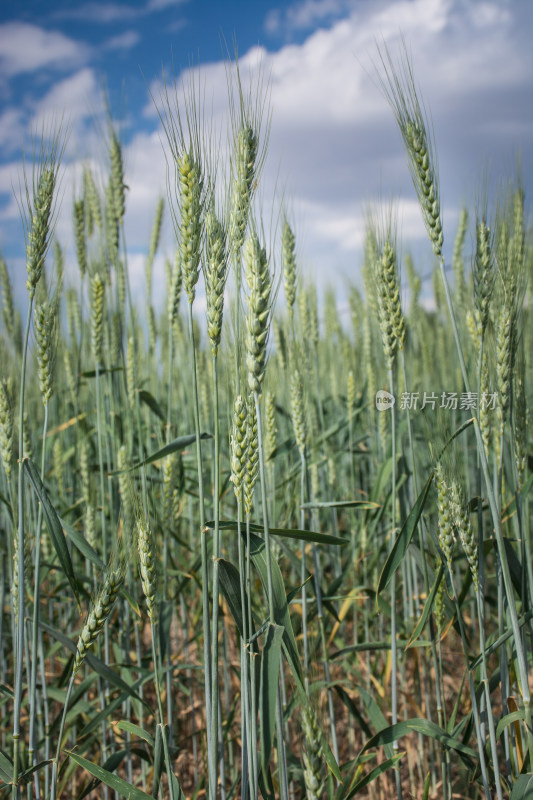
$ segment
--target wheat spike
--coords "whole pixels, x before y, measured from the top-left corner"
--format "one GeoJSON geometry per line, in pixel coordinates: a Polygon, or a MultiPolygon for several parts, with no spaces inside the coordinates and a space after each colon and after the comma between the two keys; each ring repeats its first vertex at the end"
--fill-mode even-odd
{"type": "Polygon", "coordinates": [[[11,477],[13,454],[13,440],[14,418],[13,408],[10,388],[7,380],[3,379],[0,383],[0,453],[4,470],[8,483],[11,477]]]}
{"type": "Polygon", "coordinates": [[[157,581],[154,554],[154,548],[152,532],[148,524],[145,520],[139,519],[137,523],[137,542],[139,558],[140,571],[142,586],[148,609],[148,613],[151,621],[154,622],[156,618],[156,587],[157,581]]]}
{"type": "Polygon", "coordinates": [[[222,223],[215,214],[214,204],[212,203],[206,217],[205,225],[206,231],[206,258],[207,262],[205,273],[207,308],[207,330],[213,355],[217,356],[221,338],[225,286],[227,275],[227,265],[226,232],[222,223]]]}
{"type": "Polygon", "coordinates": [[[399,68],[395,67],[391,56],[386,47],[384,54],[379,53],[386,77],[379,79],[384,93],[394,113],[407,152],[409,167],[413,183],[421,208],[424,221],[435,255],[442,258],[443,233],[440,204],[437,159],[422,107],[419,100],[409,57],[405,48],[399,68]]]}
{"type": "Polygon", "coordinates": [[[271,294],[272,286],[266,251],[260,244],[255,232],[246,242],[245,253],[246,277],[249,291],[246,341],[247,351],[248,385],[251,392],[259,395],[266,368],[267,346],[271,308],[271,294]]]}
{"type": "Polygon", "coordinates": [[[73,669],[73,674],[77,674],[83,663],[89,650],[97,639],[112,611],[119,592],[124,581],[124,567],[122,563],[117,564],[113,562],[107,570],[103,583],[93,603],[78,640],[73,669]]]}

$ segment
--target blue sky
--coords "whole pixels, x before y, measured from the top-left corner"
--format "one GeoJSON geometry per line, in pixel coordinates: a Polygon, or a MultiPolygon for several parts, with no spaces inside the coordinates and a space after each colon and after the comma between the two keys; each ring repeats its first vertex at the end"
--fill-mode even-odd
{"type": "MultiPolygon", "coordinates": [[[[376,42],[384,42],[396,54],[403,34],[410,50],[418,83],[432,119],[438,153],[447,251],[451,251],[459,211],[463,203],[474,209],[489,175],[493,187],[514,177],[519,154],[527,193],[533,168],[533,58],[531,51],[533,4],[530,0],[304,0],[283,3],[270,0],[138,0],[134,2],[55,2],[3,0],[0,11],[0,247],[12,275],[23,276],[22,224],[13,191],[22,173],[22,146],[31,153],[31,132],[40,130],[42,120],[67,111],[71,126],[62,185],[63,197],[56,233],[68,252],[72,253],[71,202],[79,186],[81,165],[86,162],[101,170],[105,159],[103,86],[107,92],[124,141],[128,192],[126,231],[134,285],[142,286],[142,266],[158,195],[167,193],[160,123],[149,91],[158,96],[162,73],[176,73],[179,92],[191,63],[199,64],[215,126],[227,129],[227,97],[223,42],[237,41],[243,75],[254,74],[259,63],[269,80],[272,118],[268,155],[262,176],[261,195],[265,210],[278,206],[283,196],[295,226],[300,267],[320,282],[341,285],[345,278],[358,282],[366,207],[378,198],[398,197],[403,249],[414,249],[422,272],[432,263],[394,119],[372,76],[377,56],[376,42]]],[[[162,258],[173,253],[172,226],[167,212],[158,274],[162,276],[162,258]]],[[[15,278],[19,293],[24,282],[15,278]]]]}

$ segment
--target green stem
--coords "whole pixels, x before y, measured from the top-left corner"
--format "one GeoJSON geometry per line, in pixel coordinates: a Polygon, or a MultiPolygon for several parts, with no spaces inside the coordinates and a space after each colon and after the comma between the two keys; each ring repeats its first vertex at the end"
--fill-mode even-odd
{"type": "Polygon", "coordinates": [[[18,793],[19,749],[22,696],[24,644],[24,588],[25,584],[24,567],[24,468],[23,435],[24,401],[27,354],[33,302],[33,294],[30,293],[24,339],[22,357],[19,414],[19,450],[18,473],[18,549],[17,553],[18,569],[18,588],[16,630],[14,657],[15,666],[14,675],[13,750],[13,779],[12,796],[13,800],[17,800],[18,793]]]}
{"type": "MultiPolygon", "coordinates": [[[[396,573],[394,572],[391,582],[391,694],[392,725],[396,724],[398,720],[397,675],[397,632],[396,609],[396,573]]],[[[396,523],[396,429],[395,406],[394,403],[391,407],[391,448],[392,470],[391,479],[392,483],[391,510],[391,518],[392,538],[394,538],[396,523]]],[[[402,790],[400,770],[395,770],[396,786],[398,800],[402,800],[402,790]]],[[[389,367],[389,391],[394,397],[394,377],[393,362],[389,367]]],[[[393,744],[393,750],[397,753],[399,748],[397,739],[393,744]]]]}
{"type": "MultiPolygon", "coordinates": [[[[35,747],[36,694],[38,659],[38,646],[40,599],[40,560],[41,546],[42,506],[39,505],[38,517],[36,531],[36,546],[34,568],[34,601],[32,627],[31,660],[30,690],[29,695],[30,708],[29,731],[29,764],[33,766],[37,763],[35,747]]],[[[44,416],[42,440],[41,467],[41,480],[44,480],[45,465],[46,443],[48,420],[48,402],[44,402],[44,416]]]]}
{"type": "Polygon", "coordinates": [[[151,636],[152,656],[154,668],[154,684],[156,692],[157,703],[158,723],[161,730],[164,752],[165,764],[169,787],[169,794],[170,800],[175,800],[174,790],[172,778],[173,773],[168,744],[168,730],[164,723],[163,706],[162,701],[160,680],[161,668],[159,658],[159,654],[156,643],[157,622],[151,622],[151,636]]]}
{"type": "MultiPolygon", "coordinates": [[[[218,379],[218,367],[216,355],[213,359],[213,374],[214,384],[213,388],[214,414],[214,475],[213,498],[214,521],[213,544],[213,582],[211,644],[211,742],[216,743],[218,739],[219,684],[218,679],[218,628],[219,606],[219,559],[220,555],[219,504],[219,467],[220,451],[218,379]]],[[[223,753],[220,753],[220,758],[223,759],[223,753]]]]}
{"type": "MultiPolygon", "coordinates": [[[[254,400],[256,413],[258,437],[258,450],[260,474],[264,537],[265,541],[265,555],[267,570],[267,587],[269,616],[271,624],[275,623],[273,582],[272,573],[270,538],[268,515],[268,507],[264,460],[262,425],[260,400],[259,395],[255,391],[254,400]]],[[[288,788],[287,767],[284,749],[283,732],[283,722],[281,698],[278,685],[276,712],[276,732],[279,770],[280,770],[280,795],[283,800],[288,800],[288,788]]]]}
{"type": "Polygon", "coordinates": [[[72,673],[70,679],[63,709],[55,759],[52,770],[52,778],[50,800],[56,800],[58,774],[59,768],[59,759],[61,751],[61,747],[64,731],[70,698],[74,684],[75,673],[72,673]]]}
{"type": "Polygon", "coordinates": [[[206,711],[208,763],[209,777],[209,800],[216,800],[217,790],[217,738],[212,739],[212,726],[211,713],[212,709],[211,692],[212,679],[211,672],[211,646],[209,604],[209,583],[207,533],[205,527],[205,514],[201,441],[200,430],[196,356],[192,308],[192,302],[188,303],[188,319],[190,344],[192,364],[192,378],[194,419],[197,463],[201,549],[202,607],[204,643],[204,678],[206,711]]]}
{"type": "Polygon", "coordinates": [[[484,745],[480,727],[480,718],[472,673],[469,665],[468,644],[464,627],[464,623],[456,592],[452,570],[448,568],[448,573],[452,590],[452,598],[455,605],[456,613],[463,650],[467,664],[467,668],[472,707],[472,712],[476,733],[480,763],[481,774],[486,800],[491,800],[491,795],[488,782],[484,745]]]}

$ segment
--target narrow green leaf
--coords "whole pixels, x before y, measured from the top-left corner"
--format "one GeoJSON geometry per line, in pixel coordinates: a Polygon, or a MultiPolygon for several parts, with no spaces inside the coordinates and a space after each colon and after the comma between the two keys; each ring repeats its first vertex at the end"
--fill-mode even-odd
{"type": "Polygon", "coordinates": [[[69,582],[81,611],[80,592],[80,587],[77,579],[75,575],[70,555],[60,521],[42,482],[37,468],[31,460],[25,458],[23,462],[24,466],[44,513],[52,542],[63,571],[69,582]]]}
{"type": "Polygon", "coordinates": [[[283,627],[271,622],[268,627],[265,644],[261,654],[260,677],[260,717],[261,721],[260,738],[260,750],[261,766],[263,773],[268,767],[272,749],[275,729],[276,709],[281,652],[281,648],[284,631],[283,627]]]}
{"type": "Polygon", "coordinates": [[[349,508],[347,507],[357,508],[361,510],[375,509],[380,507],[380,504],[372,501],[364,500],[345,500],[343,501],[319,502],[312,502],[300,504],[300,509],[327,508],[349,508]]]}
{"type": "Polygon", "coordinates": [[[392,458],[390,457],[383,461],[372,488],[370,495],[371,499],[377,502],[389,485],[392,472],[392,458]]]}
{"type": "Polygon", "coordinates": [[[118,366],[116,367],[105,368],[101,368],[97,371],[95,370],[88,370],[80,373],[80,377],[85,378],[94,378],[98,375],[100,376],[117,372],[123,371],[124,367],[118,366]]]}
{"type": "Polygon", "coordinates": [[[160,725],[156,725],[156,733],[154,753],[154,764],[152,788],[152,796],[157,798],[159,794],[159,789],[163,764],[163,752],[162,729],[160,725]]]}
{"type": "Polygon", "coordinates": [[[72,542],[82,555],[101,570],[105,572],[105,565],[96,552],[85,538],[84,535],[62,519],[58,517],[61,526],[64,531],[72,542]]]}
{"type": "Polygon", "coordinates": [[[0,494],[0,502],[4,504],[10,517],[11,521],[13,521],[13,513],[11,505],[6,497],[1,493],[0,494]]]}
{"type": "MultiPolygon", "coordinates": [[[[327,534],[316,532],[297,529],[292,529],[270,528],[268,533],[286,538],[296,539],[321,544],[327,544],[344,546],[348,543],[347,539],[327,534]]],[[[238,525],[237,521],[219,521],[219,530],[238,530],[238,525]]],[[[261,534],[264,528],[260,525],[250,523],[250,530],[261,534]]],[[[213,530],[215,526],[215,521],[207,521],[206,528],[213,530]]]]}
{"type": "Polygon", "coordinates": [[[36,772],[37,772],[52,763],[53,763],[53,759],[48,759],[43,761],[23,771],[19,776],[19,781],[27,783],[29,777],[36,772]]]}
{"type": "Polygon", "coordinates": [[[532,800],[533,796],[533,773],[526,773],[528,774],[519,775],[513,786],[512,791],[510,796],[510,800],[532,800]]]}
{"type": "Polygon", "coordinates": [[[501,718],[498,724],[496,731],[496,738],[498,739],[501,735],[506,727],[518,721],[524,721],[524,710],[519,710],[510,713],[501,718]]]}
{"type": "Polygon", "coordinates": [[[151,393],[145,390],[141,390],[138,392],[140,401],[147,405],[154,414],[161,419],[162,422],[166,423],[166,416],[158,403],[151,393]]]}
{"type": "Polygon", "coordinates": [[[444,566],[441,564],[433,585],[428,596],[421,616],[406,646],[406,650],[410,648],[422,633],[432,609],[435,597],[439,588],[444,572],[444,566]]]}
{"type": "MultiPolygon", "coordinates": [[[[458,727],[454,730],[454,726],[456,725],[457,716],[461,707],[461,700],[464,687],[467,677],[468,672],[465,668],[463,672],[461,682],[459,689],[456,693],[457,695],[455,703],[447,723],[446,729],[449,734],[457,736],[459,732],[462,722],[460,722],[458,727]]],[[[466,722],[467,716],[462,718],[466,722]]]]}
{"type": "Polygon", "coordinates": [[[348,788],[347,794],[343,795],[343,800],[349,800],[353,797],[377,778],[389,769],[394,767],[406,753],[398,753],[373,769],[370,773],[358,780],[348,788]]]}
{"type": "Polygon", "coordinates": [[[12,780],[13,776],[13,764],[11,760],[7,754],[0,749],[0,776],[4,782],[9,784],[12,780]]]}
{"type": "Polygon", "coordinates": [[[70,758],[100,781],[104,783],[118,793],[122,797],[127,798],[127,800],[152,800],[152,796],[138,788],[133,786],[118,776],[98,765],[71,751],[66,751],[70,758]]]}
{"type": "Polygon", "coordinates": [[[173,614],[173,603],[166,601],[161,601],[159,605],[158,629],[161,658],[164,662],[167,652],[169,651],[170,637],[170,631],[173,614]]]}
{"type": "Polygon", "coordinates": [[[353,700],[342,687],[336,684],[333,688],[339,696],[342,701],[347,708],[349,713],[353,716],[359,726],[366,737],[370,737],[372,733],[366,721],[353,700]]]}
{"type": "Polygon", "coordinates": [[[512,540],[507,537],[503,537],[505,552],[511,575],[512,582],[518,594],[522,592],[523,587],[522,582],[524,572],[522,565],[512,544],[512,540]]]}
{"type": "MultiPolygon", "coordinates": [[[[330,658],[338,658],[354,652],[360,652],[384,650],[391,650],[391,641],[373,641],[371,642],[361,642],[354,645],[350,645],[332,653],[330,658]]],[[[431,644],[430,640],[423,640],[412,646],[429,647],[431,644]]],[[[409,646],[409,641],[397,639],[397,646],[409,646]]]]}
{"type": "Polygon", "coordinates": [[[219,570],[220,586],[241,637],[244,635],[243,616],[241,601],[240,582],[240,577],[239,572],[233,563],[221,558],[219,561],[219,570]]]}
{"type": "MultiPolygon", "coordinates": [[[[503,510],[502,515],[505,517],[512,516],[516,511],[516,505],[517,499],[516,494],[509,503],[503,510]]],[[[533,474],[531,474],[525,482],[519,493],[523,501],[533,485],[533,474]]]]}
{"type": "MultiPolygon", "coordinates": [[[[109,772],[114,772],[126,756],[128,751],[124,749],[122,749],[111,754],[106,760],[102,768],[109,772]]],[[[94,791],[102,782],[100,778],[94,777],[92,781],[87,785],[77,800],[82,800],[94,791]]]]}
{"type": "Polygon", "coordinates": [[[447,748],[455,750],[472,768],[479,758],[477,752],[450,735],[435,723],[422,718],[415,718],[394,724],[378,732],[364,746],[362,752],[374,747],[393,743],[403,736],[416,732],[434,739],[438,741],[447,748]]]}
{"type": "Polygon", "coordinates": [[[116,723],[116,727],[121,730],[128,732],[144,740],[153,747],[154,746],[154,742],[153,738],[150,733],[146,731],[139,726],[126,720],[121,720],[116,723]]]}
{"type": "MultiPolygon", "coordinates": [[[[296,644],[285,591],[284,584],[280,569],[276,560],[272,559],[271,563],[272,573],[274,616],[274,622],[284,628],[283,638],[289,658],[289,662],[294,675],[298,677],[303,684],[303,672],[296,644]]],[[[260,576],[263,585],[268,591],[267,565],[265,551],[265,541],[250,532],[250,556],[260,576]]]]}
{"type": "Polygon", "coordinates": [[[426,483],[405,522],[393,546],[384,566],[379,580],[376,597],[376,603],[380,594],[385,589],[403,560],[419,520],[427,498],[433,477],[433,473],[431,473],[426,483]]]}
{"type": "MultiPolygon", "coordinates": [[[[163,447],[159,449],[137,464],[129,470],[136,469],[141,466],[148,465],[162,459],[175,452],[182,451],[196,441],[195,433],[178,437],[163,447]]],[[[203,440],[212,438],[211,434],[205,432],[199,436],[203,440]]]]}
{"type": "MultiPolygon", "coordinates": [[[[377,733],[387,728],[388,722],[380,708],[370,693],[366,691],[363,687],[358,687],[357,691],[364,703],[371,725],[377,733]]],[[[393,758],[394,754],[393,749],[391,744],[385,743],[383,744],[386,757],[389,759],[393,758]]]]}
{"type": "Polygon", "coordinates": [[[457,429],[450,437],[445,444],[440,453],[437,460],[439,460],[442,456],[451,443],[462,433],[472,425],[474,424],[475,420],[474,418],[470,418],[457,429]]]}
{"type": "Polygon", "coordinates": [[[170,779],[172,783],[174,796],[175,800],[185,800],[185,796],[183,791],[175,775],[172,771],[170,774],[170,779]]]}

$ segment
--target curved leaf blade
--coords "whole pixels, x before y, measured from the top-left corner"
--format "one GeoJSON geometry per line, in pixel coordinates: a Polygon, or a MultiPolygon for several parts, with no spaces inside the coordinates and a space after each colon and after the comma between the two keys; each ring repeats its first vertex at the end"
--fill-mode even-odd
{"type": "Polygon", "coordinates": [[[530,800],[533,796],[533,776],[532,772],[527,774],[519,775],[514,785],[510,796],[510,800],[530,800]]]}
{"type": "Polygon", "coordinates": [[[373,769],[370,773],[356,781],[356,783],[351,785],[348,789],[347,793],[343,796],[343,800],[349,800],[353,797],[377,778],[389,769],[394,767],[406,753],[398,753],[373,769]]]}
{"type": "MultiPolygon", "coordinates": [[[[344,538],[312,531],[297,529],[290,529],[274,528],[269,526],[269,533],[273,535],[320,544],[328,544],[332,545],[343,546],[347,544],[348,540],[344,538]]],[[[219,530],[237,530],[239,525],[238,521],[230,520],[228,521],[220,521],[218,525],[219,530]]],[[[261,534],[264,528],[260,525],[250,523],[250,530],[261,534]]],[[[205,527],[211,530],[215,529],[215,522],[211,520],[207,522],[205,527]]]]}
{"type": "Polygon", "coordinates": [[[378,732],[365,744],[361,752],[377,746],[389,745],[396,741],[403,736],[416,732],[434,739],[438,741],[447,748],[455,750],[472,769],[478,758],[478,752],[465,745],[459,740],[449,734],[435,723],[423,718],[412,718],[392,725],[378,732]]]}
{"type": "MultiPolygon", "coordinates": [[[[195,433],[178,437],[153,453],[130,469],[136,469],[142,466],[148,465],[160,460],[173,453],[183,450],[195,442],[196,438],[195,433]]],[[[211,434],[205,432],[199,435],[201,440],[213,438],[211,434]]]]}
{"type": "Polygon", "coordinates": [[[80,592],[80,587],[76,577],[64,534],[59,518],[51,502],[47,491],[42,482],[36,465],[29,459],[25,458],[23,462],[25,470],[28,476],[43,510],[52,542],[62,568],[70,584],[81,611],[80,592]]]}
{"type": "Polygon", "coordinates": [[[142,739],[152,746],[154,746],[154,742],[153,738],[150,733],[145,730],[140,726],[126,720],[121,720],[116,723],[116,727],[119,729],[134,735],[142,739]]]}
{"type": "Polygon", "coordinates": [[[421,634],[424,628],[432,609],[435,598],[444,574],[444,565],[441,563],[440,567],[423,609],[422,614],[406,646],[406,650],[413,646],[415,642],[421,634]]]}
{"type": "Polygon", "coordinates": [[[273,744],[276,719],[276,703],[278,695],[278,686],[281,656],[281,649],[284,631],[283,627],[271,622],[267,629],[266,640],[261,655],[260,678],[260,716],[261,720],[260,739],[260,752],[261,768],[264,774],[268,768],[273,744]]]}
{"type": "Polygon", "coordinates": [[[100,781],[104,783],[120,795],[128,800],[151,800],[152,796],[139,789],[113,773],[75,753],[71,751],[66,751],[72,760],[100,781]]]}
{"type": "Polygon", "coordinates": [[[376,594],[376,602],[378,602],[379,595],[388,585],[404,558],[416,528],[425,504],[433,478],[433,472],[432,472],[409,514],[393,546],[381,573],[376,594]]]}

